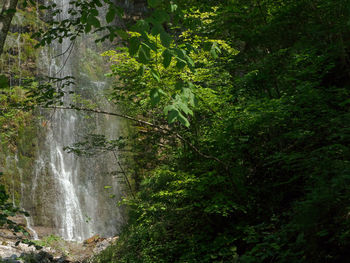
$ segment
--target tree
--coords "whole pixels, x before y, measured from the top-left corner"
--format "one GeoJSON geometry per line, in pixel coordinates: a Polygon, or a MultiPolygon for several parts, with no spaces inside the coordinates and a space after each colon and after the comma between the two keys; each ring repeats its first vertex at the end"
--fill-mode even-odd
{"type": "Polygon", "coordinates": [[[7,35],[11,25],[12,19],[16,11],[18,0],[4,0],[3,3],[0,15],[0,54],[2,54],[7,35]]]}
{"type": "MultiPolygon", "coordinates": [[[[235,1],[192,1],[176,2],[185,14],[181,24],[168,24],[168,31],[176,40],[176,46],[185,49],[188,43],[197,50],[190,54],[195,64],[192,70],[176,71],[175,60],[156,68],[165,90],[174,95],[169,97],[151,90],[159,85],[158,76],[153,76],[152,71],[155,55],[151,56],[143,74],[138,74],[134,68],[143,68],[143,52],[137,43],[138,51],[134,56],[119,50],[107,52],[113,62],[112,75],[118,76],[112,99],[124,104],[128,111],[175,130],[199,149],[228,164],[228,170],[219,163],[196,154],[188,147],[167,134],[142,128],[134,142],[135,164],[133,170],[141,180],[136,199],[127,201],[131,208],[130,224],[117,245],[104,252],[95,262],[287,262],[348,262],[347,247],[350,241],[350,224],[348,218],[350,190],[348,186],[350,165],[349,134],[349,91],[348,60],[350,43],[348,22],[350,18],[349,1],[235,1]],[[166,122],[162,117],[162,107],[182,92],[181,87],[171,90],[178,79],[191,80],[193,92],[198,100],[189,119],[192,125],[186,128],[175,122],[166,122]],[[228,43],[240,52],[229,52],[228,43]],[[208,39],[216,42],[204,48],[208,39]],[[146,96],[154,93],[153,99],[146,96]]],[[[152,24],[148,29],[150,40],[156,39],[156,33],[152,34],[152,24]]],[[[157,45],[158,54],[168,49],[157,45]]]]}

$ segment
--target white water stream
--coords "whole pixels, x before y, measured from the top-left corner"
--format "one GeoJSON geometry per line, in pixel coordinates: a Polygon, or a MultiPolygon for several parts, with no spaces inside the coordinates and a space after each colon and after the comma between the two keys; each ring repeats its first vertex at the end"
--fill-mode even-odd
{"type": "MultiPolygon", "coordinates": [[[[42,123],[44,136],[39,142],[39,151],[30,189],[31,197],[26,201],[24,206],[32,216],[33,221],[28,221],[28,225],[34,230],[40,228],[49,228],[51,232],[55,232],[67,240],[81,241],[95,234],[103,236],[111,236],[117,233],[124,221],[122,210],[116,207],[116,203],[121,195],[121,187],[112,176],[107,176],[117,168],[111,154],[89,158],[81,158],[63,151],[65,146],[69,146],[83,138],[88,133],[103,133],[109,138],[116,138],[120,133],[119,123],[117,119],[98,116],[88,116],[84,113],[71,110],[42,111],[45,118],[42,123]],[[108,191],[103,187],[107,185],[111,186],[108,191]],[[110,198],[111,194],[116,195],[114,199],[110,198]]],[[[107,84],[105,80],[89,77],[92,72],[84,72],[84,66],[81,62],[86,53],[93,52],[95,47],[89,43],[94,43],[84,36],[84,43],[77,47],[79,39],[72,52],[65,52],[71,45],[70,40],[64,40],[62,44],[56,43],[52,44],[50,48],[41,52],[41,68],[53,77],[75,76],[77,84],[69,89],[98,98],[100,98],[107,84]],[[59,53],[63,55],[56,58],[59,53]]],[[[69,6],[69,0],[53,0],[63,10],[55,19],[60,20],[69,18],[68,10],[69,6]]],[[[68,106],[73,100],[66,94],[63,101],[68,106]]]]}

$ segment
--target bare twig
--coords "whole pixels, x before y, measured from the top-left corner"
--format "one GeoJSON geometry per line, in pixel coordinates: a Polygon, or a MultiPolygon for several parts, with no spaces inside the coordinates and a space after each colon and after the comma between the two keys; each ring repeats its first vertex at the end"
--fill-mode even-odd
{"type": "Polygon", "coordinates": [[[66,58],[63,62],[62,67],[53,75],[56,76],[61,73],[65,66],[74,48],[75,41],[71,42],[69,46],[65,52],[57,56],[60,56],[64,54],[69,50],[68,56],[66,58]]]}
{"type": "Polygon", "coordinates": [[[127,182],[130,192],[134,199],[135,199],[135,196],[130,183],[126,173],[123,168],[120,162],[119,161],[119,160],[116,153],[114,152],[116,151],[112,151],[117,163],[121,170],[121,171],[125,178],[126,183],[127,182]]]}

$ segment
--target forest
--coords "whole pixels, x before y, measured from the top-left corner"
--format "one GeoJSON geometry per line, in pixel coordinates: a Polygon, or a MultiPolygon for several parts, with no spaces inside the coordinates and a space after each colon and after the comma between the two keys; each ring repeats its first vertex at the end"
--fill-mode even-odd
{"type": "MultiPolygon", "coordinates": [[[[99,167],[94,175],[100,183],[95,188],[100,194],[109,192],[114,214],[109,218],[104,214],[102,201],[87,221],[105,217],[109,231],[117,230],[119,238],[104,250],[95,254],[85,262],[98,263],[224,262],[241,263],[349,263],[350,249],[350,0],[344,0],[146,0],[123,1],[105,0],[40,1],[28,0],[2,0],[0,19],[0,200],[0,226],[27,233],[28,229],[10,219],[16,212],[33,218],[32,224],[51,225],[59,224],[41,210],[51,211],[50,192],[30,206],[27,200],[41,191],[53,192],[48,181],[45,186],[29,186],[37,175],[34,170],[45,135],[56,114],[62,114],[65,136],[75,132],[74,142],[64,139],[60,148],[67,156],[66,167],[74,167],[76,160],[114,153],[110,159],[102,157],[92,165],[99,167]],[[59,55],[64,58],[59,75],[44,74],[43,54],[59,45],[63,46],[59,55]],[[114,182],[107,184],[102,177],[102,167],[117,166],[124,189],[114,193],[114,182]],[[82,68],[88,72],[89,82],[97,86],[101,78],[108,86],[101,96],[85,82],[85,73],[71,77],[82,68]],[[93,132],[87,132],[92,125],[85,116],[105,116],[106,124],[93,132]],[[78,112],[79,124],[67,123],[71,112],[78,112]],[[105,133],[113,129],[123,129],[112,136],[105,133]],[[83,83],[86,89],[78,90],[76,83],[83,83]],[[118,213],[123,213],[123,219],[114,220],[118,213]],[[21,49],[16,46],[16,39],[21,39],[21,49]],[[107,164],[98,166],[103,158],[107,164]],[[94,48],[87,48],[89,42],[94,48]]],[[[80,162],[81,168],[73,181],[87,174],[92,161],[80,162]]],[[[62,236],[74,240],[78,225],[62,236]]],[[[68,207],[56,206],[68,217],[68,207]]],[[[38,244],[28,238],[20,242],[38,244]]],[[[83,181],[77,191],[89,183],[83,181]]]]}

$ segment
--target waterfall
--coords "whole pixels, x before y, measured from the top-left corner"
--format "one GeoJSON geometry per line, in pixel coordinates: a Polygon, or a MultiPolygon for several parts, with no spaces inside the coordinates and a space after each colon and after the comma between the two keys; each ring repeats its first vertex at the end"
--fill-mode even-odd
{"type": "MultiPolygon", "coordinates": [[[[39,152],[32,179],[32,185],[26,188],[31,197],[22,205],[32,215],[33,221],[31,227],[37,229],[40,236],[40,229],[45,229],[44,234],[56,233],[68,240],[81,241],[95,234],[103,236],[111,236],[119,232],[120,228],[124,221],[122,209],[115,206],[122,193],[122,187],[111,174],[116,169],[112,154],[107,153],[103,156],[97,156],[93,158],[81,158],[63,151],[64,147],[79,141],[88,133],[103,133],[109,138],[115,138],[120,135],[120,124],[117,119],[100,116],[88,116],[84,113],[71,110],[62,110],[46,111],[42,110],[41,114],[45,116],[40,129],[42,138],[39,142],[39,152]],[[103,187],[107,185],[111,186],[108,191],[103,187]],[[110,197],[112,191],[114,199],[110,197]]],[[[88,71],[87,65],[92,60],[83,61],[88,54],[94,54],[95,47],[91,37],[85,36],[83,40],[77,40],[74,46],[69,40],[65,40],[60,44],[56,42],[47,49],[41,52],[40,65],[43,71],[54,77],[74,76],[76,80],[76,85],[69,88],[76,92],[83,97],[92,98],[107,103],[102,94],[108,85],[101,77],[88,71]],[[72,52],[65,52],[68,48],[73,48],[72,52]]],[[[60,20],[69,18],[68,10],[69,6],[69,0],[55,0],[57,6],[63,10],[55,19],[60,20]]],[[[63,98],[64,104],[69,105],[72,101],[68,94],[63,98]]]]}
{"type": "Polygon", "coordinates": [[[22,79],[21,62],[21,31],[19,30],[17,39],[16,39],[18,54],[18,64],[19,74],[19,78],[18,85],[21,86],[22,79]]]}

